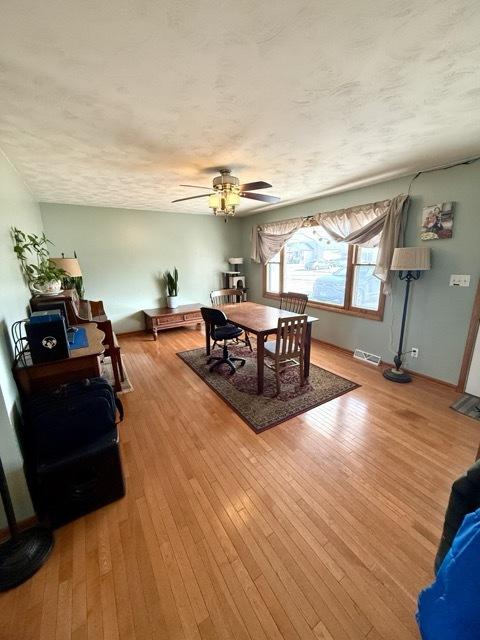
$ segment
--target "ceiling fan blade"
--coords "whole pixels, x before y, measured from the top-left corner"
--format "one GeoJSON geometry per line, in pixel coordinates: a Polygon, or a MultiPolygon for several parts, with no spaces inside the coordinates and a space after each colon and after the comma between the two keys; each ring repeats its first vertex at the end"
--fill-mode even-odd
{"type": "Polygon", "coordinates": [[[257,200],[269,203],[278,203],[282,198],[263,194],[258,194],[246,192],[240,192],[240,196],[250,199],[257,200]]]}
{"type": "Polygon", "coordinates": [[[188,200],[193,199],[204,197],[207,197],[211,194],[202,194],[200,195],[189,197],[173,200],[172,203],[188,200]]]}
{"type": "Polygon", "coordinates": [[[241,191],[245,191],[261,189],[268,188],[272,187],[272,185],[266,182],[262,181],[259,181],[255,182],[247,183],[240,185],[240,189],[241,191]]]}
{"type": "Polygon", "coordinates": [[[210,192],[212,189],[211,187],[207,187],[195,185],[181,184],[180,187],[190,187],[200,189],[208,189],[210,192]]]}

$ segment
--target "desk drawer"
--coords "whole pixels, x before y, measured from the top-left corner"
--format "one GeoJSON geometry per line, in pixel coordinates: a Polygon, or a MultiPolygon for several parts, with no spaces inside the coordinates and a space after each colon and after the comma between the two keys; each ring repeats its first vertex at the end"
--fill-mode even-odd
{"type": "Polygon", "coordinates": [[[190,312],[183,315],[184,320],[186,321],[198,319],[200,321],[202,320],[202,316],[200,311],[196,311],[194,312],[190,312]]]}
{"type": "Polygon", "coordinates": [[[153,326],[171,325],[182,321],[182,317],[181,315],[177,316],[173,316],[172,315],[168,316],[158,317],[153,318],[153,326]]]}

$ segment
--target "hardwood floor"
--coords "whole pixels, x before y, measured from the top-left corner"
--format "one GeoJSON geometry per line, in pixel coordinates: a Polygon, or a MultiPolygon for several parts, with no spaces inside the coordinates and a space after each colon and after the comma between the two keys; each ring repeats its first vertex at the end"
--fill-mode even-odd
{"type": "Polygon", "coordinates": [[[56,531],[56,547],[49,561],[30,582],[0,597],[0,639],[5,640],[95,640],[228,639],[405,640],[418,638],[414,616],[418,591],[431,581],[433,560],[452,479],[473,462],[480,437],[477,423],[447,408],[458,393],[429,381],[415,380],[411,385],[396,385],[381,378],[379,370],[359,363],[337,350],[314,343],[312,361],[363,386],[261,435],[254,434],[174,353],[204,344],[201,333],[193,329],[177,329],[159,334],[157,343],[146,335],[125,336],[121,341],[135,392],[123,397],[127,418],[120,428],[128,497],[56,531]]]}

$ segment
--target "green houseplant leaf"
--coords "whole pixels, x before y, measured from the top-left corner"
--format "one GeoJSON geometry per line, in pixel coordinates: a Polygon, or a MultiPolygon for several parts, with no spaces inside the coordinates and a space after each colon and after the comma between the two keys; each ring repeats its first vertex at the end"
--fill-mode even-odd
{"type": "Polygon", "coordinates": [[[19,261],[24,278],[29,287],[33,288],[35,284],[42,285],[52,281],[61,280],[67,273],[62,269],[58,268],[55,264],[50,261],[48,246],[51,243],[43,232],[41,236],[34,234],[26,234],[18,228],[12,227],[11,232],[14,244],[14,251],[19,261]]]}
{"type": "Polygon", "coordinates": [[[178,271],[176,267],[174,267],[173,275],[168,269],[165,273],[164,278],[166,284],[167,292],[167,296],[174,297],[178,295],[178,271]]]}

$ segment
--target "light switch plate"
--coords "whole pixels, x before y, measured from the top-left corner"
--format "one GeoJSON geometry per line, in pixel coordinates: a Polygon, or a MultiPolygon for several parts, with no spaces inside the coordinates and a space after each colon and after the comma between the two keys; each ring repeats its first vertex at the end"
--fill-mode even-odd
{"type": "Polygon", "coordinates": [[[468,287],[470,286],[470,275],[461,275],[451,274],[450,279],[449,286],[453,286],[468,287]]]}

